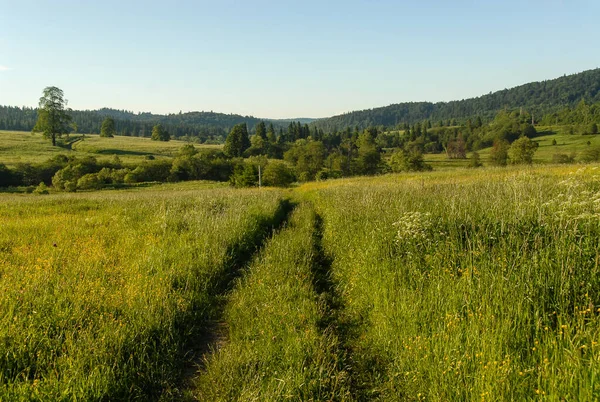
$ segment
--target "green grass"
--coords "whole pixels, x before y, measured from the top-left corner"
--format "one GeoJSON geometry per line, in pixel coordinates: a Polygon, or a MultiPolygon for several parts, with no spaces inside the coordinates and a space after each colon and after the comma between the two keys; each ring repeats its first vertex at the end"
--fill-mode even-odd
{"type": "MultiPolygon", "coordinates": [[[[292,190],[235,190],[218,183],[174,183],[126,190],[51,194],[0,194],[0,400],[113,400],[117,399],[282,400],[565,400],[594,401],[600,397],[600,165],[543,165],[466,169],[438,154],[434,172],[387,175],[306,183],[292,190]],[[192,350],[207,350],[191,387],[185,387],[185,356],[192,350]],[[285,227],[272,232],[289,209],[288,196],[299,202],[285,227]],[[210,322],[220,322],[218,342],[198,335],[216,329],[210,322]]],[[[112,156],[98,151],[121,148],[124,152],[153,152],[166,158],[172,145],[131,138],[103,139],[93,137],[75,145],[73,154],[112,156]]],[[[557,148],[563,153],[580,152],[600,137],[559,134],[535,138],[541,143],[535,161],[548,162],[557,148]]],[[[0,150],[0,156],[27,155],[27,145],[16,145],[22,133],[12,133],[12,151],[0,150]]],[[[40,153],[55,152],[40,142],[40,153]]]]}
{"type": "MultiPolygon", "coordinates": [[[[71,148],[58,146],[52,146],[50,141],[46,139],[40,134],[33,134],[25,132],[0,131],[0,163],[10,166],[20,163],[41,163],[54,156],[61,154],[79,157],[92,156],[100,160],[111,160],[116,154],[124,163],[138,164],[148,156],[152,155],[157,159],[173,158],[186,142],[174,140],[167,142],[153,141],[147,138],[117,136],[113,138],[103,138],[97,135],[86,134],[84,139],[74,142],[71,148]]],[[[220,149],[219,145],[196,145],[196,147],[220,149]]],[[[81,138],[81,135],[77,135],[68,140],[64,137],[63,140],[70,141],[76,138],[81,138]]]]}
{"type": "Polygon", "coordinates": [[[550,400],[597,400],[600,396],[600,384],[597,378],[600,366],[600,169],[593,166],[585,168],[485,169],[477,171],[441,172],[419,175],[392,175],[373,180],[366,178],[349,180],[329,186],[308,185],[300,189],[313,199],[325,220],[324,247],[333,256],[332,274],[339,287],[344,306],[343,315],[345,322],[352,323],[354,336],[348,341],[356,367],[355,376],[362,399],[393,400],[526,400],[544,397],[550,400]]]}
{"type": "Polygon", "coordinates": [[[302,204],[294,213],[288,226],[273,237],[239,282],[229,297],[225,313],[225,321],[228,330],[226,342],[208,357],[205,370],[201,370],[195,392],[199,400],[212,401],[269,401],[292,400],[306,401],[345,400],[350,399],[349,378],[344,366],[338,338],[332,328],[324,327],[328,312],[327,295],[319,292],[318,280],[326,280],[320,277],[318,264],[322,261],[319,256],[316,217],[310,205],[302,204]]]}
{"type": "MultiPolygon", "coordinates": [[[[583,135],[577,134],[571,135],[566,132],[567,128],[563,127],[541,126],[537,128],[539,136],[532,139],[540,144],[534,156],[534,163],[546,164],[552,162],[553,155],[558,154],[575,155],[576,159],[582,152],[591,147],[596,147],[600,146],[600,135],[583,135]],[[557,144],[552,146],[553,140],[556,140],[557,144]]],[[[449,159],[444,152],[440,154],[424,154],[424,160],[436,170],[452,170],[458,168],[468,167],[469,159],[449,159]]],[[[491,148],[486,148],[479,151],[481,162],[485,165],[489,165],[489,157],[491,148]]],[[[466,156],[471,159],[471,152],[466,156]]]]}
{"type": "Polygon", "coordinates": [[[281,199],[279,192],[237,191],[229,189],[192,189],[167,191],[148,190],[51,195],[42,197],[0,196],[0,361],[0,400],[95,400],[172,398],[178,394],[185,345],[213,312],[218,291],[238,260],[252,251],[259,240],[280,215],[281,199]]]}

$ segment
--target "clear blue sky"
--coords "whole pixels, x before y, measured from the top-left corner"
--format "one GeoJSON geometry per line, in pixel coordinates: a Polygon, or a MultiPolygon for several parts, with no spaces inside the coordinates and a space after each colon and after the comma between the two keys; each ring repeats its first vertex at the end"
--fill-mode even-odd
{"type": "Polygon", "coordinates": [[[467,98],[533,81],[554,78],[600,66],[600,0],[393,1],[389,0],[303,1],[231,1],[172,1],[0,0],[0,105],[35,106],[45,86],[59,86],[65,93],[72,109],[113,108],[160,113],[201,110],[276,118],[293,117],[319,117],[406,101],[437,101],[467,98]]]}

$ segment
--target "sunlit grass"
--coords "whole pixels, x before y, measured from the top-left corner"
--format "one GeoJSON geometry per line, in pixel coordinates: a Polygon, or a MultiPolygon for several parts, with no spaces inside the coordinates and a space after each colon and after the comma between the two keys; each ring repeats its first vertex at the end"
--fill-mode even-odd
{"type": "MultiPolygon", "coordinates": [[[[96,157],[99,161],[110,160],[116,155],[120,158],[123,163],[132,164],[138,164],[150,155],[156,159],[167,159],[175,157],[177,153],[186,142],[177,140],[172,140],[167,142],[153,141],[149,138],[116,136],[112,138],[103,138],[97,135],[86,134],[84,139],[74,142],[71,149],[58,146],[52,146],[51,142],[38,133],[34,134],[27,132],[0,131],[0,163],[10,166],[20,163],[41,163],[59,154],[80,157],[91,156],[96,157]]],[[[199,148],[221,149],[220,145],[194,145],[199,148]]],[[[71,136],[71,140],[78,138],[83,138],[81,134],[71,136]]]]}
{"type": "Polygon", "coordinates": [[[334,257],[332,269],[342,295],[345,320],[354,324],[356,335],[350,342],[365,397],[386,400],[526,400],[545,395],[552,400],[596,400],[600,394],[600,385],[595,377],[600,369],[600,267],[600,167],[571,167],[520,170],[484,169],[480,171],[462,171],[455,176],[441,172],[422,175],[387,176],[375,180],[357,179],[315,188],[310,185],[301,187],[316,203],[325,220],[324,246],[334,257]]]}
{"type": "Polygon", "coordinates": [[[38,197],[0,196],[0,361],[0,400],[27,400],[143,398],[171,395],[176,392],[185,337],[213,307],[214,289],[227,273],[234,250],[243,250],[274,216],[281,199],[277,192],[237,191],[228,189],[106,192],[38,197]]]}

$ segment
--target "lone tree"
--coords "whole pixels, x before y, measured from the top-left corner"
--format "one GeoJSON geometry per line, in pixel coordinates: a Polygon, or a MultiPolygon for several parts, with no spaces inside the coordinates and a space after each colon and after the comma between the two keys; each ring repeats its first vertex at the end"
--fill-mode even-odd
{"type": "Polygon", "coordinates": [[[56,87],[46,87],[43,92],[43,96],[39,99],[38,118],[32,132],[42,132],[45,138],[51,138],[53,146],[56,146],[56,138],[68,133],[69,131],[69,124],[72,119],[68,113],[69,109],[66,109],[67,101],[62,90],[56,87]]]}
{"type": "Polygon", "coordinates": [[[101,128],[100,137],[104,137],[111,138],[116,134],[115,125],[114,119],[110,117],[106,117],[103,122],[101,128]]]}
{"type": "Polygon", "coordinates": [[[164,128],[161,124],[156,124],[153,128],[151,136],[151,140],[160,141],[168,141],[170,140],[170,136],[169,134],[164,128]]]}

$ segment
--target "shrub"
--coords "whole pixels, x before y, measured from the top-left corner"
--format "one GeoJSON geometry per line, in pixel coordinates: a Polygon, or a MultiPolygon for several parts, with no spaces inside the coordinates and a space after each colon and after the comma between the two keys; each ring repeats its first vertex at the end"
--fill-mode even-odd
{"type": "Polygon", "coordinates": [[[309,172],[305,171],[299,174],[298,179],[301,182],[307,182],[311,180],[311,175],[309,172]]]}
{"type": "Polygon", "coordinates": [[[533,141],[527,137],[523,136],[514,142],[511,146],[508,152],[512,163],[515,164],[531,164],[533,161],[533,156],[536,151],[538,147],[538,143],[533,141]]]}
{"type": "Polygon", "coordinates": [[[256,185],[258,181],[258,172],[254,165],[250,164],[238,164],[235,168],[233,173],[230,178],[230,184],[236,187],[250,187],[256,185]]]}
{"type": "Polygon", "coordinates": [[[169,178],[172,165],[170,161],[158,160],[156,161],[145,161],[131,172],[130,181],[128,182],[148,182],[153,181],[164,182],[169,178]]]}
{"type": "Polygon", "coordinates": [[[492,164],[498,166],[506,166],[508,158],[508,150],[510,146],[506,140],[498,139],[494,141],[490,154],[490,159],[492,164]]]}
{"type": "Polygon", "coordinates": [[[39,184],[33,191],[34,194],[42,195],[49,194],[49,192],[48,188],[44,182],[40,182],[39,184]]]}
{"type": "Polygon", "coordinates": [[[284,162],[280,161],[270,161],[266,166],[263,171],[262,180],[265,186],[284,187],[288,186],[295,180],[294,175],[292,171],[284,162]]]}
{"type": "Polygon", "coordinates": [[[432,170],[432,167],[424,162],[423,156],[420,152],[413,150],[414,151],[399,150],[393,154],[390,158],[389,163],[392,172],[421,171],[428,171],[432,170]]]}
{"type": "Polygon", "coordinates": [[[474,151],[469,161],[468,167],[475,168],[481,167],[482,165],[481,161],[480,160],[480,156],[478,152],[474,151]]]}
{"type": "Polygon", "coordinates": [[[573,163],[575,160],[575,155],[573,154],[569,155],[561,153],[557,153],[552,155],[552,163],[561,164],[566,164],[573,163]]]}
{"type": "Polygon", "coordinates": [[[94,190],[102,188],[103,184],[101,178],[100,180],[99,174],[91,173],[93,174],[87,174],[78,179],[77,184],[77,189],[86,190],[94,190]]]}

